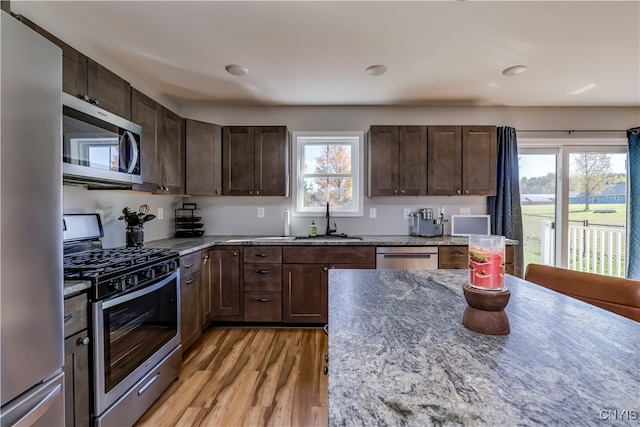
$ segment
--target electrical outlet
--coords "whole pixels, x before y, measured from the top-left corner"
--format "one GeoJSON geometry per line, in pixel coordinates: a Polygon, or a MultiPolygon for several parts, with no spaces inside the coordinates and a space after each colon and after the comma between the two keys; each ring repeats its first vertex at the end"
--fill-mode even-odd
{"type": "Polygon", "coordinates": [[[370,218],[376,218],[377,216],[377,209],[375,208],[370,208],[370,218]]]}
{"type": "Polygon", "coordinates": [[[470,215],[471,213],[471,212],[470,208],[460,208],[460,215],[470,215]]]}
{"type": "Polygon", "coordinates": [[[405,208],[404,211],[404,219],[408,219],[410,218],[411,210],[410,208],[405,208]]]}
{"type": "Polygon", "coordinates": [[[264,207],[258,207],[257,212],[257,217],[260,218],[264,218],[265,214],[264,207]]]}
{"type": "Polygon", "coordinates": [[[95,213],[99,215],[103,223],[104,223],[104,210],[100,209],[96,209],[95,212],[95,213]]]}
{"type": "Polygon", "coordinates": [[[157,217],[158,220],[163,220],[164,216],[164,212],[163,208],[158,208],[158,212],[157,217]]]}

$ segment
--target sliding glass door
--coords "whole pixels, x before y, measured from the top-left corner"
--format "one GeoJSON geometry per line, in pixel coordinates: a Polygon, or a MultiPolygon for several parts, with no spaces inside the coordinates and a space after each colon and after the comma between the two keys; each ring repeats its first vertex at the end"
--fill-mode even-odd
{"type": "Polygon", "coordinates": [[[524,236],[524,264],[535,263],[560,266],[575,270],[615,276],[624,276],[625,271],[627,223],[627,155],[625,146],[603,144],[543,146],[525,145],[519,150],[520,186],[524,236]]]}

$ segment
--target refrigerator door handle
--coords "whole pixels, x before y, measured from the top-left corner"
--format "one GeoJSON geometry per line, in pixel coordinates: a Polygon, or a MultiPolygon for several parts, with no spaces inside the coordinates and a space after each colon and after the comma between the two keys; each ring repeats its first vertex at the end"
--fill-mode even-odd
{"type": "Polygon", "coordinates": [[[62,385],[60,383],[39,402],[26,414],[13,425],[16,427],[25,427],[34,425],[56,402],[62,395],[62,385]]]}

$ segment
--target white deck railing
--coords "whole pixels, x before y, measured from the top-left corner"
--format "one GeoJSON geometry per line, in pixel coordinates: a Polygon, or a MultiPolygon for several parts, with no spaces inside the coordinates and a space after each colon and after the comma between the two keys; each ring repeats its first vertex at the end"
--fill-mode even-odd
{"type": "MultiPolygon", "coordinates": [[[[626,246],[626,229],[622,227],[585,226],[569,225],[568,269],[578,271],[589,272],[612,276],[624,277],[626,246]]],[[[541,221],[541,263],[552,266],[554,257],[554,250],[555,230],[551,221],[541,221]]]]}

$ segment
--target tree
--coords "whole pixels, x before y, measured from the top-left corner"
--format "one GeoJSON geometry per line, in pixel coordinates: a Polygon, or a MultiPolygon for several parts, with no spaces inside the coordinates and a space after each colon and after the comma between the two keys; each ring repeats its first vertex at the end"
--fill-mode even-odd
{"type": "Polygon", "coordinates": [[[570,185],[573,190],[584,194],[585,198],[585,211],[589,211],[590,197],[602,191],[610,174],[611,168],[611,160],[609,154],[595,153],[581,153],[572,155],[572,164],[570,185]]]}
{"type": "MultiPolygon", "coordinates": [[[[325,148],[324,153],[314,159],[316,165],[315,172],[318,174],[351,174],[351,153],[349,145],[335,144],[328,144],[325,148]]],[[[353,183],[350,178],[340,177],[317,177],[314,183],[317,187],[318,198],[330,202],[332,206],[341,206],[350,205],[352,200],[352,189],[353,183]]]]}

